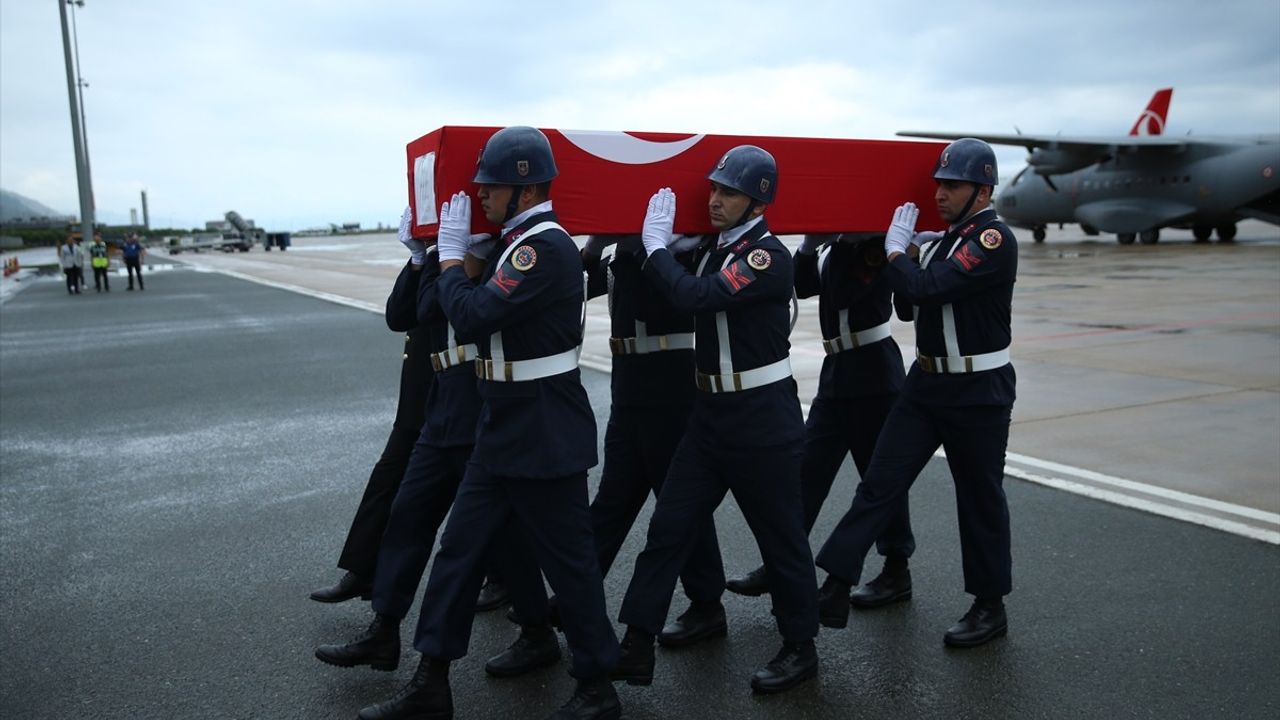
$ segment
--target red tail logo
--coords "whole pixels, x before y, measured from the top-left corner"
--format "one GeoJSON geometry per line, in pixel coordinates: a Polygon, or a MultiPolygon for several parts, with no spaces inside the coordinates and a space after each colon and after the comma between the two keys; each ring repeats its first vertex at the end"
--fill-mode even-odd
{"type": "Polygon", "coordinates": [[[1156,91],[1145,110],[1141,113],[1128,134],[1132,136],[1147,135],[1161,135],[1164,130],[1173,88],[1165,88],[1156,91]]]}

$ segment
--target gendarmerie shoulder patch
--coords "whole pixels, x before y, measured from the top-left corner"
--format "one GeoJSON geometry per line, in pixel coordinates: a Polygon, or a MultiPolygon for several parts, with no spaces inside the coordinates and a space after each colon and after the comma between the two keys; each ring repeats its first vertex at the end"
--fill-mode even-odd
{"type": "Polygon", "coordinates": [[[757,248],[748,254],[747,261],[751,268],[760,271],[767,269],[771,263],[771,257],[768,251],[763,249],[757,248]]]}
{"type": "Polygon", "coordinates": [[[980,243],[985,249],[992,250],[999,248],[1003,241],[1003,235],[998,229],[990,228],[982,232],[980,236],[980,243]]]}
{"type": "Polygon", "coordinates": [[[535,266],[537,259],[537,254],[533,247],[526,245],[522,245],[514,250],[511,256],[511,263],[514,268],[522,272],[526,272],[535,266]]]}

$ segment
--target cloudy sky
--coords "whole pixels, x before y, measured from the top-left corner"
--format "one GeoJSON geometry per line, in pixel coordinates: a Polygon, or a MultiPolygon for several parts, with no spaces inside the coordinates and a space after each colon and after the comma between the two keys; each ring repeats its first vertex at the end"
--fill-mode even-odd
{"type": "MultiPolygon", "coordinates": [[[[1157,87],[1175,87],[1167,133],[1280,133],[1280,4],[1273,0],[1126,2],[1103,0],[993,2],[703,1],[695,0],[507,2],[221,0],[214,2],[87,0],[76,12],[93,180],[100,221],[125,222],[147,188],[153,226],[194,227],[233,208],[270,229],[294,229],[333,222],[394,223],[406,200],[405,143],[440,126],[529,124],[553,128],[883,138],[903,129],[1004,132],[1125,133],[1157,87]]],[[[0,0],[0,185],[72,215],[79,211],[57,0],[0,0]]],[[[1000,151],[1005,176],[1022,163],[1021,149],[1000,151]]]]}

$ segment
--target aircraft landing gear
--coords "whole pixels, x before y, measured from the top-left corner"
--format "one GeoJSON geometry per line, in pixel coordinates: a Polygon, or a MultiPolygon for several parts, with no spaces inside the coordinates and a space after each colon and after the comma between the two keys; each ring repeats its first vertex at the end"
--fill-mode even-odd
{"type": "Polygon", "coordinates": [[[1237,234],[1237,228],[1235,222],[1228,222],[1217,225],[1216,230],[1219,242],[1232,242],[1237,234]]]}
{"type": "Polygon", "coordinates": [[[1034,241],[1037,243],[1042,243],[1046,237],[1046,230],[1045,226],[1035,226],[1032,232],[1034,241]]]}
{"type": "Polygon", "coordinates": [[[1134,243],[1136,237],[1135,233],[1117,233],[1117,239],[1120,245],[1130,245],[1134,243]]]}
{"type": "Polygon", "coordinates": [[[1140,233],[1139,236],[1140,242],[1145,245],[1149,245],[1156,244],[1159,239],[1159,229],[1151,229],[1140,233]]]}
{"type": "Polygon", "coordinates": [[[1210,225],[1201,223],[1197,223],[1192,227],[1193,236],[1196,243],[1208,243],[1214,228],[1210,225]]]}

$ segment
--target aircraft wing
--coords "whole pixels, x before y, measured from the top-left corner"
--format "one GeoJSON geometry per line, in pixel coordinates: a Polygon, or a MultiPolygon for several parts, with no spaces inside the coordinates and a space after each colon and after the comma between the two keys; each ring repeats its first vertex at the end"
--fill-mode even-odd
{"type": "Polygon", "coordinates": [[[976,138],[992,144],[1023,146],[1029,150],[1046,149],[1092,153],[1122,149],[1160,148],[1177,150],[1186,147],[1192,139],[1188,138],[1165,136],[1120,135],[1112,136],[1085,136],[967,133],[942,133],[919,131],[900,131],[897,136],[950,140],[968,137],[976,138]]]}

